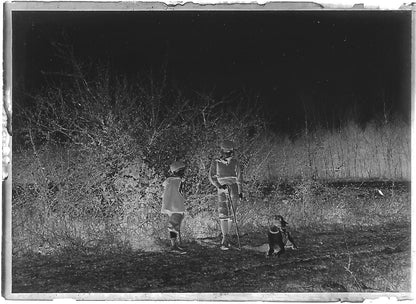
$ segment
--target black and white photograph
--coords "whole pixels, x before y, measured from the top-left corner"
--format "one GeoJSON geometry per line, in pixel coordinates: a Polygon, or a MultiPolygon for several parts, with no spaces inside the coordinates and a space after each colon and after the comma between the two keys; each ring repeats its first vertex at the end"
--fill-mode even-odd
{"type": "Polygon", "coordinates": [[[2,114],[3,296],[7,299],[101,299],[225,301],[358,301],[388,297],[404,300],[412,299],[411,200],[412,42],[412,5],[385,10],[360,5],[341,9],[310,2],[233,5],[169,5],[161,3],[13,2],[4,5],[4,96],[2,114]]]}

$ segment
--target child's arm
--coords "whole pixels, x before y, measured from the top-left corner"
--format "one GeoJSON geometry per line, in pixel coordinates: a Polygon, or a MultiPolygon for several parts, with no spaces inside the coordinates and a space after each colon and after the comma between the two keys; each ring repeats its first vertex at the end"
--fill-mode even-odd
{"type": "Polygon", "coordinates": [[[222,187],[221,186],[219,182],[218,183],[216,168],[216,163],[214,160],[211,164],[209,172],[209,180],[211,183],[213,185],[218,188],[222,187]]]}
{"type": "Polygon", "coordinates": [[[165,194],[166,189],[169,183],[169,180],[167,179],[162,183],[163,189],[161,197],[163,198],[165,194]]]}

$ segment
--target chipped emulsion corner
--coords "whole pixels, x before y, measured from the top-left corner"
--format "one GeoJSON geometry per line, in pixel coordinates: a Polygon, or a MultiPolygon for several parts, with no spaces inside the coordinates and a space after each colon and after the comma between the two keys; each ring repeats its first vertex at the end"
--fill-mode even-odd
{"type": "MultiPolygon", "coordinates": [[[[11,129],[12,108],[11,99],[11,89],[4,90],[4,97],[3,104],[1,129],[2,135],[3,169],[3,181],[7,179],[8,169],[10,165],[11,155],[10,146],[11,148],[11,138],[12,134],[11,129]]],[[[415,3],[410,3],[412,4],[402,6],[398,9],[410,9],[415,8],[415,3]]],[[[352,6],[356,9],[364,9],[369,8],[367,5],[361,4],[352,6]]],[[[336,8],[330,5],[319,4],[316,1],[315,4],[327,9],[336,8]]],[[[256,249],[267,251],[267,244],[263,244],[263,245],[256,249]]],[[[65,300],[66,301],[74,301],[74,299],[60,299],[59,301],[65,300]]],[[[385,299],[388,297],[383,297],[377,301],[385,299]]],[[[15,2],[14,4],[20,5],[24,5],[24,3],[19,4],[15,2]]],[[[90,298],[90,293],[86,297],[84,294],[84,297],[90,298]]],[[[83,296],[78,294],[74,296],[76,297],[83,296]]],[[[135,176],[136,174],[132,172],[131,175],[135,176]]],[[[396,9],[399,7],[392,7],[392,9],[396,9]]],[[[49,296],[53,297],[53,294],[49,294],[49,296]]],[[[114,298],[110,294],[109,298],[114,298]]],[[[393,297],[389,299],[397,299],[393,297]]],[[[365,303],[369,300],[364,300],[365,303]]],[[[139,295],[140,297],[144,295],[139,295]]]]}
{"type": "Polygon", "coordinates": [[[1,123],[2,128],[1,133],[2,131],[2,180],[4,181],[8,176],[8,167],[11,161],[11,147],[10,149],[12,131],[11,122],[12,116],[11,95],[11,91],[9,88],[5,90],[5,94],[3,102],[2,113],[2,125],[1,123]]]}

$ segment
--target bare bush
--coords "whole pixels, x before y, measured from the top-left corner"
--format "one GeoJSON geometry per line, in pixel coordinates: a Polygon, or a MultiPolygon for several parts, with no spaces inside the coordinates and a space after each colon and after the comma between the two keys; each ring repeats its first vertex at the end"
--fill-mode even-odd
{"type": "Polygon", "coordinates": [[[212,191],[207,176],[210,162],[217,152],[217,144],[224,137],[238,139],[242,149],[248,149],[248,128],[261,129],[242,109],[226,117],[219,115],[217,105],[230,103],[226,100],[215,101],[209,95],[199,94],[194,101],[184,98],[179,91],[166,88],[165,83],[150,79],[133,82],[120,77],[112,84],[106,69],[97,69],[95,78],[89,79],[78,64],[72,82],[50,87],[32,97],[36,107],[21,108],[17,113],[20,128],[16,132],[20,144],[15,151],[13,211],[13,238],[15,251],[34,250],[42,246],[62,246],[103,249],[117,245],[127,245],[141,249],[157,249],[166,237],[165,220],[160,213],[161,183],[166,176],[169,164],[175,160],[184,160],[187,164],[187,195],[196,195],[190,204],[196,211],[187,221],[189,229],[185,229],[185,235],[192,237],[201,234],[196,227],[206,225],[214,227],[217,221],[203,216],[205,221],[201,223],[201,214],[213,211],[215,204],[205,199],[212,191]]]}

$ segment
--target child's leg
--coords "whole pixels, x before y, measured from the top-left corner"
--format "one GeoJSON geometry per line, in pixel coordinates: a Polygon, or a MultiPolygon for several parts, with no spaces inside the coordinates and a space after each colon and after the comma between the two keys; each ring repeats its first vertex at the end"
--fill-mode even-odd
{"type": "Polygon", "coordinates": [[[178,240],[177,242],[177,240],[180,233],[180,228],[183,217],[183,214],[179,213],[172,213],[169,217],[169,226],[168,228],[170,236],[171,242],[172,247],[177,247],[178,240]]]}
{"type": "Polygon", "coordinates": [[[174,214],[170,214],[169,217],[169,222],[168,226],[169,236],[171,241],[171,245],[173,248],[176,244],[178,235],[178,232],[176,228],[175,218],[174,214]]]}
{"type": "Polygon", "coordinates": [[[171,231],[170,229],[169,233],[170,235],[171,247],[175,247],[176,246],[177,238],[177,233],[175,231],[171,231]]]}
{"type": "Polygon", "coordinates": [[[230,223],[229,225],[230,216],[228,208],[227,199],[225,191],[223,189],[219,189],[218,192],[218,209],[220,224],[220,226],[222,234],[222,244],[226,244],[227,240],[227,237],[229,233],[230,223]]]}
{"type": "Polygon", "coordinates": [[[178,220],[177,218],[178,223],[177,226],[178,236],[179,244],[182,244],[181,232],[181,228],[182,222],[184,218],[184,214],[177,214],[178,220]]]}
{"type": "Polygon", "coordinates": [[[276,243],[274,235],[269,232],[268,235],[268,241],[269,249],[267,255],[267,256],[271,256],[274,252],[275,243],[276,243]]]}
{"type": "Polygon", "coordinates": [[[220,219],[220,226],[222,234],[222,242],[220,243],[225,244],[227,242],[227,238],[229,231],[229,220],[225,218],[226,219],[220,219]]]}

